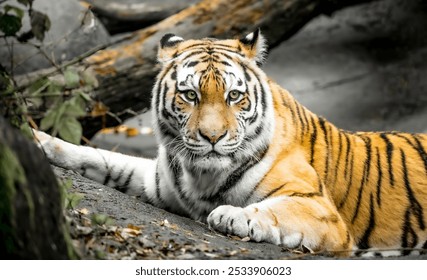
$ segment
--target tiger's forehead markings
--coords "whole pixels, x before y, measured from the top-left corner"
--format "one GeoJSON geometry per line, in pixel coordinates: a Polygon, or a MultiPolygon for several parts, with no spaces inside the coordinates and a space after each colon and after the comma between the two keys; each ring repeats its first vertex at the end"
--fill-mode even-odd
{"type": "Polygon", "coordinates": [[[179,50],[181,63],[178,73],[177,85],[179,90],[194,90],[200,93],[205,92],[222,94],[232,90],[246,91],[246,87],[244,74],[241,68],[234,63],[236,52],[240,56],[241,54],[238,47],[225,41],[219,41],[207,39],[188,43],[179,50]]]}

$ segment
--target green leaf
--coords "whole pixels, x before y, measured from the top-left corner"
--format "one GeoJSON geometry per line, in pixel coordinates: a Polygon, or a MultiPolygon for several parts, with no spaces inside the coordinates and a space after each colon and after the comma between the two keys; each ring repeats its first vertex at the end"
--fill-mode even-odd
{"type": "Polygon", "coordinates": [[[67,116],[76,117],[81,117],[86,115],[85,106],[85,102],[81,96],[77,95],[65,102],[65,108],[64,112],[67,116]]]}
{"type": "Polygon", "coordinates": [[[48,111],[45,116],[41,121],[40,125],[40,129],[45,131],[46,130],[52,128],[52,127],[57,130],[58,126],[66,108],[66,103],[62,103],[62,104],[54,106],[48,110],[48,111]]]}
{"type": "Polygon", "coordinates": [[[80,203],[84,196],[83,194],[77,193],[68,193],[66,199],[66,208],[69,209],[75,209],[79,203],[80,203]]]}
{"type": "Polygon", "coordinates": [[[33,138],[33,134],[29,125],[27,122],[25,122],[21,124],[20,129],[23,134],[29,139],[32,139],[33,138]]]}
{"type": "Polygon", "coordinates": [[[21,9],[17,7],[9,5],[5,5],[4,8],[5,13],[8,14],[9,11],[11,11],[15,12],[15,15],[19,17],[21,19],[22,19],[24,15],[24,11],[21,9]]]}
{"type": "Polygon", "coordinates": [[[60,137],[66,141],[75,144],[79,144],[82,136],[82,127],[80,123],[76,118],[68,117],[61,119],[60,125],[61,126],[57,127],[58,131],[60,137]]]}
{"type": "Polygon", "coordinates": [[[89,86],[98,87],[99,83],[95,75],[92,70],[91,72],[89,69],[82,72],[82,78],[84,82],[85,85],[89,86]]]}
{"type": "Polygon", "coordinates": [[[19,17],[12,15],[6,14],[4,14],[0,16],[0,31],[2,31],[3,32],[5,36],[13,36],[21,29],[22,25],[21,19],[19,17]]]}
{"type": "Polygon", "coordinates": [[[45,33],[50,29],[51,25],[51,23],[49,17],[45,14],[35,10],[32,10],[30,17],[31,25],[31,29],[34,35],[39,41],[43,41],[44,39],[45,33]]]}
{"type": "Polygon", "coordinates": [[[47,88],[48,88],[51,82],[47,78],[43,78],[36,81],[32,84],[31,85],[28,90],[30,95],[35,96],[42,92],[43,91],[47,88]]]}
{"type": "Polygon", "coordinates": [[[80,78],[76,69],[74,68],[69,67],[64,71],[65,84],[67,88],[74,88],[78,87],[80,82],[80,78]]]}
{"type": "Polygon", "coordinates": [[[0,71],[0,95],[10,95],[14,93],[14,86],[12,80],[9,75],[5,72],[0,71]]]}
{"type": "Polygon", "coordinates": [[[78,91],[77,94],[79,94],[84,101],[87,102],[91,102],[92,100],[92,99],[89,94],[81,91],[78,91]]]}
{"type": "Polygon", "coordinates": [[[108,216],[104,214],[93,214],[91,217],[91,219],[92,223],[98,225],[102,226],[103,225],[112,225],[114,224],[114,220],[108,216]]]}
{"type": "Polygon", "coordinates": [[[35,0],[18,0],[16,1],[26,6],[30,5],[35,0]]]}
{"type": "Polygon", "coordinates": [[[54,110],[49,110],[48,112],[42,120],[41,119],[40,128],[41,130],[45,131],[53,127],[57,114],[58,113],[54,110]]]}

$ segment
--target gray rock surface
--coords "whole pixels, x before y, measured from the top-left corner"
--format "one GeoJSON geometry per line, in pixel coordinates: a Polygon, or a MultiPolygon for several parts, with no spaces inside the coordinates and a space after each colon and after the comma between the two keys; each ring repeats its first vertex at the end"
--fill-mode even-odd
{"type": "Polygon", "coordinates": [[[291,92],[301,103],[314,112],[325,117],[339,127],[349,130],[392,130],[414,132],[427,132],[427,48],[427,9],[426,2],[421,0],[406,1],[402,0],[383,0],[338,11],[330,17],[322,16],[309,23],[296,35],[272,51],[268,58],[265,69],[269,76],[291,92]]]}

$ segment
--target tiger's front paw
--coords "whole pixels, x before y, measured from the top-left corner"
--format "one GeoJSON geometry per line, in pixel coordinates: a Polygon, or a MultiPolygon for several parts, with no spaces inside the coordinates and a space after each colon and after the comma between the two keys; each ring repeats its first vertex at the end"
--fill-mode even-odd
{"type": "Polygon", "coordinates": [[[264,241],[276,244],[280,244],[280,236],[279,229],[275,227],[270,218],[264,217],[263,213],[256,212],[252,209],[230,206],[232,205],[224,205],[218,207],[211,212],[207,219],[208,225],[213,229],[226,234],[235,235],[243,238],[248,237],[252,240],[258,242],[264,241]]]}
{"type": "Polygon", "coordinates": [[[73,164],[78,160],[81,155],[75,147],[75,146],[60,139],[52,136],[44,132],[37,130],[33,129],[34,141],[38,147],[42,150],[47,158],[52,164],[63,167],[73,167],[73,164]]]}

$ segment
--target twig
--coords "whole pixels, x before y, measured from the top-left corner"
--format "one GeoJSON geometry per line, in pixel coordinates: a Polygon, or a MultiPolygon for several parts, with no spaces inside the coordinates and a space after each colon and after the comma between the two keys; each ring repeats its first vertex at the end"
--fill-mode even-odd
{"type": "MultiPolygon", "coordinates": [[[[78,56],[77,56],[71,60],[59,65],[59,69],[64,69],[70,66],[78,63],[90,56],[101,50],[105,49],[128,39],[132,37],[133,35],[131,34],[127,36],[126,36],[115,41],[97,46],[86,52],[78,56]]],[[[55,68],[42,75],[37,77],[37,79],[40,79],[47,78],[59,72],[59,70],[55,68]]],[[[26,83],[16,88],[17,91],[21,91],[31,85],[34,81],[34,80],[31,81],[26,83]]]]}

